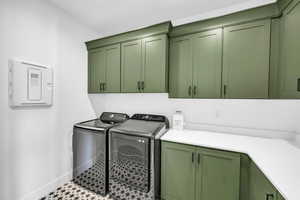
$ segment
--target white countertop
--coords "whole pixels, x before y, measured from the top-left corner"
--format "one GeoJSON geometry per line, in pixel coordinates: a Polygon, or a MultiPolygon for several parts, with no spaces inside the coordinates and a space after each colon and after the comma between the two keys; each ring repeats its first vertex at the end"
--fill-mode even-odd
{"type": "Polygon", "coordinates": [[[218,133],[206,131],[199,131],[187,130],[179,131],[170,129],[160,140],[206,147],[243,153],[248,154],[252,160],[253,160],[266,176],[273,184],[280,193],[284,196],[286,200],[300,200],[300,150],[285,140],[277,139],[268,139],[255,137],[234,135],[225,133],[218,133]]]}

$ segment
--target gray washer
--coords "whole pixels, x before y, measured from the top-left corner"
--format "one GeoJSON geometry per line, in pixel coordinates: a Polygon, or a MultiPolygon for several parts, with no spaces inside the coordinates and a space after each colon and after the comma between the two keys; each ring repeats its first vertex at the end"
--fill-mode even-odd
{"type": "Polygon", "coordinates": [[[116,200],[149,200],[160,199],[160,149],[161,143],[159,138],[165,133],[169,125],[167,118],[163,116],[142,114],[136,114],[131,117],[131,119],[109,130],[109,193],[110,197],[116,200]]]}
{"type": "Polygon", "coordinates": [[[87,189],[103,196],[107,195],[108,187],[108,130],[113,127],[120,124],[125,121],[129,118],[126,114],[119,113],[103,112],[99,119],[96,119],[79,123],[74,125],[73,132],[73,181],[77,184],[87,189]]]}

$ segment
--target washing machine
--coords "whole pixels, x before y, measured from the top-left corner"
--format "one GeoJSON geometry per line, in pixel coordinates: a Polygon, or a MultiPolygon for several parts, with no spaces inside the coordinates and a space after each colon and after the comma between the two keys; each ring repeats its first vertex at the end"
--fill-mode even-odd
{"type": "Polygon", "coordinates": [[[104,112],[99,118],[75,124],[73,130],[73,182],[87,189],[103,196],[107,195],[108,189],[108,144],[108,131],[112,128],[125,122],[130,117],[126,114],[122,113],[104,112]]]}
{"type": "Polygon", "coordinates": [[[109,154],[110,158],[109,167],[109,194],[112,199],[117,200],[151,200],[160,199],[160,175],[161,170],[160,163],[161,144],[160,137],[169,129],[169,122],[166,116],[145,114],[135,114],[130,119],[119,125],[114,127],[109,130],[109,154]]]}

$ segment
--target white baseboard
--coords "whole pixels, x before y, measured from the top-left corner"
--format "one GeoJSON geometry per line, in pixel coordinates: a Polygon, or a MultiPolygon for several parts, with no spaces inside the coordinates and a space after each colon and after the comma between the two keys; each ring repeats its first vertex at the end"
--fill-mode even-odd
{"type": "Polygon", "coordinates": [[[49,193],[53,191],[58,187],[63,184],[69,182],[72,178],[73,170],[70,170],[70,171],[48,183],[27,194],[22,198],[19,200],[37,200],[41,198],[49,193]]]}

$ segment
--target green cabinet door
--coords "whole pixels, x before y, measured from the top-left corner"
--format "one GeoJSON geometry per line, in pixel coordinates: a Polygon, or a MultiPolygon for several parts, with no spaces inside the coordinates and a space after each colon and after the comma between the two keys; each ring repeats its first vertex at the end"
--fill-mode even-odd
{"type": "Polygon", "coordinates": [[[98,48],[100,49],[97,49],[89,51],[88,58],[88,92],[91,93],[96,93],[103,92],[103,82],[104,84],[106,79],[105,76],[105,71],[106,67],[105,64],[105,50],[102,48],[98,48]]]}
{"type": "Polygon", "coordinates": [[[296,0],[298,1],[293,1],[285,11],[283,15],[282,22],[282,41],[281,62],[279,70],[280,75],[280,98],[300,98],[300,58],[299,54],[300,50],[300,42],[299,38],[300,32],[300,1],[296,0]]]}
{"type": "Polygon", "coordinates": [[[135,40],[137,41],[133,41],[121,44],[121,53],[122,57],[121,62],[121,91],[125,93],[133,93],[140,92],[139,87],[139,83],[141,82],[142,56],[142,40],[135,40]]]}
{"type": "Polygon", "coordinates": [[[170,52],[169,71],[170,69],[169,76],[169,96],[177,98],[192,98],[192,45],[192,41],[191,36],[184,36],[180,37],[171,39],[170,44],[170,52]]]}
{"type": "Polygon", "coordinates": [[[285,199],[278,191],[277,194],[277,200],[285,200],[285,199]]]}
{"type": "Polygon", "coordinates": [[[197,195],[196,199],[199,200],[239,200],[240,180],[240,154],[236,153],[226,152],[201,148],[198,148],[198,156],[197,160],[198,164],[197,171],[197,195]]]}
{"type": "Polygon", "coordinates": [[[142,75],[143,83],[142,88],[143,92],[150,93],[161,93],[167,91],[167,87],[166,83],[167,79],[167,37],[166,35],[162,35],[158,36],[155,36],[144,39],[142,44],[143,58],[143,68],[142,75]]]}
{"type": "Polygon", "coordinates": [[[162,142],[162,180],[161,184],[162,190],[162,199],[167,200],[195,200],[195,157],[194,151],[195,153],[195,147],[185,145],[166,142],[162,142]]]}
{"type": "Polygon", "coordinates": [[[116,45],[114,45],[106,47],[105,50],[106,69],[105,78],[106,79],[104,87],[104,92],[109,93],[116,93],[120,92],[120,81],[121,77],[120,72],[121,68],[120,67],[120,45],[118,44],[116,45]]]}
{"type": "Polygon", "coordinates": [[[276,200],[277,191],[256,165],[254,164],[256,163],[252,162],[250,163],[249,172],[249,199],[252,200],[276,200]]]}
{"type": "Polygon", "coordinates": [[[204,32],[192,35],[192,42],[193,50],[192,48],[193,74],[193,98],[221,98],[221,88],[222,56],[222,29],[217,29],[210,31],[204,32]]]}
{"type": "Polygon", "coordinates": [[[240,25],[232,26],[224,28],[223,76],[223,93],[225,98],[268,98],[269,78],[270,30],[270,19],[240,25]]]}

